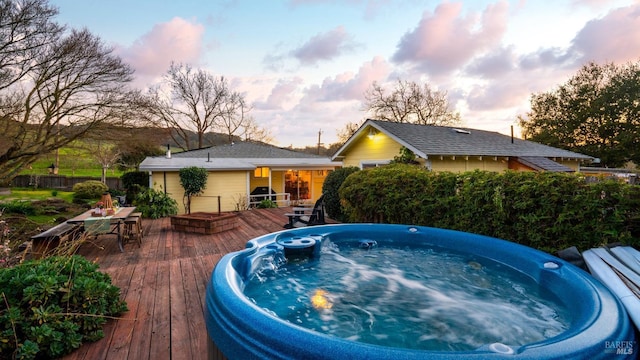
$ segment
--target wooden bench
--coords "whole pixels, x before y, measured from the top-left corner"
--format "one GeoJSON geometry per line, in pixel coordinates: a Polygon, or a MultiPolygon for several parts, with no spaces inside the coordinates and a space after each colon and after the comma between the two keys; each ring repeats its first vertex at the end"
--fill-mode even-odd
{"type": "Polygon", "coordinates": [[[55,248],[63,241],[69,239],[73,239],[82,232],[82,226],[77,224],[72,224],[67,222],[63,222],[37,235],[31,237],[32,243],[32,254],[38,258],[42,257],[55,248]]]}

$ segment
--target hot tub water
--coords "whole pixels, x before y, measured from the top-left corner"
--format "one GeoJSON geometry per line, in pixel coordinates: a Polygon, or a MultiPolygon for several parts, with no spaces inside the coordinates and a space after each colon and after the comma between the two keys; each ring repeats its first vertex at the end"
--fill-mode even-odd
{"type": "Polygon", "coordinates": [[[530,277],[502,264],[489,259],[430,246],[400,247],[363,245],[356,239],[343,239],[339,244],[328,241],[322,242],[321,256],[276,265],[269,264],[255,273],[244,289],[245,295],[258,306],[286,321],[316,331],[351,340],[373,344],[414,349],[448,351],[474,350],[493,343],[500,343],[514,347],[551,338],[566,330],[571,320],[570,314],[555,296],[542,288],[530,277]]]}

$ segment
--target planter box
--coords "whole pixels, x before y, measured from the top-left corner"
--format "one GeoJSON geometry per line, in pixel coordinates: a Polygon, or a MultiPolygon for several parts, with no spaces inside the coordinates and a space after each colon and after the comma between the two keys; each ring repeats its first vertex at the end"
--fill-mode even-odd
{"type": "Polygon", "coordinates": [[[171,216],[172,230],[192,233],[207,234],[213,234],[233,229],[237,227],[237,214],[233,213],[224,213],[220,214],[216,213],[198,212],[195,213],[171,216]]]}

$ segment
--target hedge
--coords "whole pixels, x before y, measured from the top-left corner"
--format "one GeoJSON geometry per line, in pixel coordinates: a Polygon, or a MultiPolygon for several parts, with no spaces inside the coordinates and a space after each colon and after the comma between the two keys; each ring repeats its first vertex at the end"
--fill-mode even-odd
{"type": "Polygon", "coordinates": [[[616,242],[637,245],[640,232],[640,187],[612,180],[593,183],[588,183],[582,175],[572,173],[528,172],[505,171],[501,173],[481,171],[461,173],[435,173],[416,166],[398,164],[355,172],[345,179],[339,191],[345,215],[351,222],[373,222],[421,225],[465,231],[505,239],[552,253],[573,246],[581,250],[616,242]]]}

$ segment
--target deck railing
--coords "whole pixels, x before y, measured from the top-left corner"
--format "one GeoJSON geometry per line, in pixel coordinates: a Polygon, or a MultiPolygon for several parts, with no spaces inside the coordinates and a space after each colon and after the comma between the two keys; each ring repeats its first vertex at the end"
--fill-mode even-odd
{"type": "Polygon", "coordinates": [[[270,199],[276,203],[280,207],[285,207],[290,206],[291,202],[291,193],[273,193],[271,194],[265,194],[249,195],[249,207],[256,207],[259,203],[265,199],[270,199]]]}

